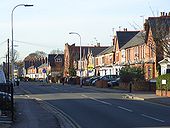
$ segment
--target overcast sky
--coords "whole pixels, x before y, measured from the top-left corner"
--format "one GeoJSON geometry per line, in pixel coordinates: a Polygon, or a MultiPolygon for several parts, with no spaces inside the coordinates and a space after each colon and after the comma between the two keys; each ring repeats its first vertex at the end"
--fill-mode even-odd
{"type": "Polygon", "coordinates": [[[79,37],[76,35],[69,35],[69,32],[76,32],[80,34],[82,38],[82,45],[94,45],[97,41],[102,45],[108,46],[111,45],[113,33],[113,27],[114,31],[125,28],[129,30],[142,29],[143,20],[150,16],[158,16],[162,11],[166,12],[170,12],[169,6],[170,2],[169,0],[0,0],[0,61],[3,61],[2,57],[4,57],[7,50],[6,43],[2,43],[8,39],[11,39],[11,14],[12,10],[16,5],[21,4],[33,4],[33,7],[17,7],[14,12],[14,40],[20,41],[22,42],[14,42],[15,45],[19,46],[15,48],[19,53],[21,60],[25,57],[30,53],[34,52],[38,50],[48,53],[54,49],[64,49],[64,44],[66,43],[79,45],[79,37]]]}

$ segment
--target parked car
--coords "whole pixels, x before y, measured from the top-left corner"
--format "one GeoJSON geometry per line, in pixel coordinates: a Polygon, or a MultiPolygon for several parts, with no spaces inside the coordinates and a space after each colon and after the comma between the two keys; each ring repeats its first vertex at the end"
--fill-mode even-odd
{"type": "Polygon", "coordinates": [[[0,90],[0,110],[10,110],[11,106],[11,94],[5,92],[1,92],[0,90]]]}
{"type": "Polygon", "coordinates": [[[106,76],[102,76],[96,79],[92,82],[92,85],[95,86],[97,81],[99,80],[103,80],[108,82],[109,81],[115,80],[115,79],[119,77],[116,75],[104,75],[106,76]]]}
{"type": "Polygon", "coordinates": [[[85,85],[90,86],[91,86],[93,81],[99,78],[99,76],[94,76],[92,77],[91,77],[85,81],[85,85]]]}
{"type": "Polygon", "coordinates": [[[108,87],[119,86],[119,82],[120,78],[119,77],[115,79],[107,82],[108,86],[108,87]]]}
{"type": "Polygon", "coordinates": [[[88,85],[89,79],[92,77],[84,77],[82,80],[82,84],[86,86],[88,85]]]}
{"type": "Polygon", "coordinates": [[[102,76],[96,79],[92,82],[92,85],[95,86],[97,81],[99,80],[108,81],[106,82],[114,80],[119,77],[116,75],[104,75],[106,76],[102,76]]]}
{"type": "Polygon", "coordinates": [[[4,70],[0,70],[0,83],[6,83],[6,80],[5,75],[3,71],[4,70]]]}
{"type": "Polygon", "coordinates": [[[102,76],[98,76],[100,77],[97,77],[91,81],[91,85],[94,86],[95,86],[96,82],[102,78],[102,76]]]}

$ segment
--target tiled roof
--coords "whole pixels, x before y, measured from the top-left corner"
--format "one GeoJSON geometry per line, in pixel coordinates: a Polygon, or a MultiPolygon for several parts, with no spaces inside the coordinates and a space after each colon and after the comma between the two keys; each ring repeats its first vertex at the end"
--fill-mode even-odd
{"type": "Polygon", "coordinates": [[[115,46],[113,46],[115,45],[111,46],[99,53],[98,56],[107,54],[112,52],[115,51],[115,46]]]}
{"type": "MultiPolygon", "coordinates": [[[[107,46],[99,46],[101,47],[97,46],[93,47],[86,46],[82,46],[81,48],[82,50],[82,57],[85,51],[85,56],[86,54],[87,56],[89,49],[91,53],[92,51],[93,56],[96,56],[101,52],[107,48],[109,47],[107,46]]],[[[78,46],[76,46],[74,47],[79,49],[80,47],[78,46]]],[[[78,51],[79,53],[79,50],[78,51]]],[[[78,57],[79,57],[79,56],[78,55],[78,57]]]]}
{"type": "Polygon", "coordinates": [[[170,22],[170,16],[163,16],[159,17],[149,17],[148,19],[149,25],[151,28],[152,33],[154,38],[158,38],[160,39],[165,38],[165,36],[169,34],[170,22]]]}
{"type": "Polygon", "coordinates": [[[48,57],[48,63],[50,63],[50,66],[55,66],[56,65],[55,60],[55,58],[60,57],[62,58],[62,62],[64,66],[64,54],[49,54],[48,57]]]}
{"type": "Polygon", "coordinates": [[[51,62],[56,61],[54,59],[57,54],[49,54],[48,57],[48,62],[51,62]]]}
{"type": "Polygon", "coordinates": [[[117,37],[119,45],[119,49],[123,46],[131,39],[140,31],[117,31],[116,34],[117,32],[117,37]]]}
{"type": "Polygon", "coordinates": [[[137,34],[129,41],[120,49],[125,49],[131,47],[144,44],[146,39],[146,32],[142,31],[141,32],[137,32],[139,33],[137,34]]]}

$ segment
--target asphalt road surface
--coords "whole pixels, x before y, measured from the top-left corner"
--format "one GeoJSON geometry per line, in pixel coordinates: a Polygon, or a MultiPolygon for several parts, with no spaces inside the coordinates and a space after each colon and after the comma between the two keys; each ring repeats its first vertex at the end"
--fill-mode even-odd
{"type": "Polygon", "coordinates": [[[85,128],[133,128],[150,127],[148,128],[155,127],[153,128],[160,127],[170,127],[170,107],[149,103],[144,101],[124,99],[123,97],[127,92],[117,91],[113,90],[108,92],[93,88],[80,87],[75,85],[43,85],[43,83],[34,85],[30,83],[23,83],[19,88],[23,89],[27,94],[27,96],[33,98],[46,104],[46,108],[48,108],[47,105],[56,110],[58,110],[69,120],[78,127],[85,128]]]}

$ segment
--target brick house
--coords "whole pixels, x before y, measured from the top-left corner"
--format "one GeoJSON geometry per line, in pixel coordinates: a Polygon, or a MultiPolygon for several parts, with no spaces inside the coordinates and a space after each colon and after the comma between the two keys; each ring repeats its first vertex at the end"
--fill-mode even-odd
{"type": "Polygon", "coordinates": [[[48,74],[50,70],[50,68],[46,62],[45,64],[43,64],[38,67],[37,78],[40,79],[46,79],[48,74]]]}
{"type": "MultiPolygon", "coordinates": [[[[160,36],[160,35],[162,36],[158,38],[164,38],[163,34],[166,30],[165,27],[161,31],[162,28],[158,28],[161,26],[168,26],[170,25],[170,17],[161,17],[149,17],[146,21],[144,25],[144,30],[140,32],[136,35],[129,41],[120,49],[121,57],[121,63],[124,65],[134,66],[139,67],[143,67],[145,72],[145,76],[146,80],[155,79],[158,75],[157,66],[158,68],[158,62],[162,59],[163,55],[160,44],[156,44],[155,41],[158,35],[160,36]],[[169,24],[169,25],[167,24],[168,22],[169,24]],[[159,22],[159,26],[158,24],[159,22]]],[[[159,63],[162,63],[166,61],[163,61],[159,63]]]]}
{"type": "Polygon", "coordinates": [[[50,73],[53,80],[56,79],[58,79],[63,76],[64,66],[64,54],[49,54],[48,57],[48,64],[50,68],[50,73]]]}
{"type": "Polygon", "coordinates": [[[30,55],[28,56],[24,59],[24,77],[34,78],[38,78],[38,74],[37,76],[38,71],[38,67],[43,64],[46,63],[47,63],[47,57],[37,57],[33,55],[33,56],[30,55]]]}
{"type": "MultiPolygon", "coordinates": [[[[76,70],[77,74],[77,76],[80,76],[80,46],[75,46],[75,44],[70,45],[67,43],[65,44],[64,55],[64,76],[69,76],[69,70],[70,68],[74,68],[76,70]]],[[[100,46],[99,44],[96,46],[81,46],[82,52],[81,51],[82,55],[82,74],[85,76],[89,75],[88,74],[88,65],[90,68],[90,65],[88,64],[93,64],[91,65],[93,68],[94,62],[94,57],[99,53],[108,47],[104,46],[100,46]],[[90,58],[90,62],[89,63],[89,58],[90,58]]],[[[95,71],[94,69],[94,71],[93,74],[95,71]]]]}
{"type": "Polygon", "coordinates": [[[149,33],[147,36],[146,31],[141,31],[129,41],[121,48],[121,52],[122,56],[121,63],[126,66],[129,65],[129,66],[142,67],[145,69],[145,77],[146,79],[155,78],[156,68],[155,66],[156,58],[155,52],[152,49],[152,47],[149,47],[154,43],[151,35],[149,31],[149,33]]]}
{"type": "Polygon", "coordinates": [[[116,32],[116,36],[114,36],[113,42],[114,48],[115,46],[114,55],[115,57],[114,58],[113,67],[112,65],[113,70],[113,74],[118,75],[119,75],[119,70],[122,68],[123,64],[122,62],[121,64],[121,60],[125,58],[124,57],[125,53],[120,51],[121,48],[130,40],[140,31],[127,31],[127,29],[124,29],[124,31],[118,31],[116,32]]]}
{"type": "MultiPolygon", "coordinates": [[[[108,48],[106,47],[101,47],[97,46],[99,47],[92,47],[84,48],[83,50],[82,65],[82,76],[92,76],[97,75],[97,70],[95,66],[95,61],[96,63],[95,59],[98,54],[108,48]]],[[[80,72],[80,60],[78,60],[78,69],[77,74],[81,73],[80,72]]]]}
{"type": "Polygon", "coordinates": [[[122,55],[120,51],[121,47],[134,37],[139,31],[127,31],[127,29],[124,29],[124,31],[118,31],[116,32],[116,36],[114,36],[113,41],[113,45],[109,47],[97,55],[96,59],[95,60],[96,64],[95,67],[97,71],[97,74],[100,74],[101,76],[108,75],[119,75],[119,71],[123,65],[122,65],[121,61],[122,57],[122,55]]]}
{"type": "Polygon", "coordinates": [[[113,63],[115,60],[115,46],[113,46],[115,45],[111,46],[104,50],[100,53],[99,53],[95,59],[96,64],[95,66],[97,74],[101,76],[114,74],[113,71],[114,73],[113,68],[113,63]]]}
{"type": "Polygon", "coordinates": [[[33,78],[31,79],[36,78],[37,70],[34,66],[29,66],[31,67],[27,68],[27,74],[24,76],[26,77],[33,78]]]}

